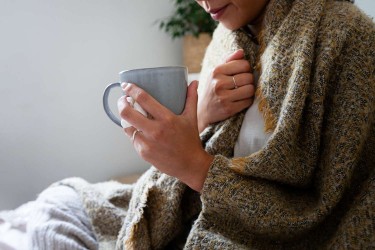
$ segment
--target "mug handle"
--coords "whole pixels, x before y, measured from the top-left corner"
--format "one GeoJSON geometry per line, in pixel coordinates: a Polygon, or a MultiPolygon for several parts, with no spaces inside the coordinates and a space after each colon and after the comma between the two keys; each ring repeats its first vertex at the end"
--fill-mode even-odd
{"type": "Polygon", "coordinates": [[[112,88],[117,87],[121,87],[121,84],[118,82],[115,83],[109,84],[106,88],[103,95],[103,106],[106,113],[109,118],[115,123],[119,126],[122,127],[120,119],[116,117],[110,109],[108,101],[109,94],[112,88]]]}

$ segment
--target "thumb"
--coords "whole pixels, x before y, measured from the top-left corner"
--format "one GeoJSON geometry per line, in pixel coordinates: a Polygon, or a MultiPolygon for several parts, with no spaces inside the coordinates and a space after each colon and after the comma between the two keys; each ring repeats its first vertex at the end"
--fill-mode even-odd
{"type": "Polygon", "coordinates": [[[189,85],[187,93],[187,97],[185,105],[185,110],[184,108],[183,115],[185,116],[189,116],[194,119],[196,120],[197,118],[197,109],[198,95],[197,91],[198,85],[198,81],[195,80],[189,85]]]}
{"type": "Polygon", "coordinates": [[[243,49],[240,49],[228,55],[225,59],[225,63],[227,63],[234,60],[239,60],[244,58],[244,53],[243,49]]]}

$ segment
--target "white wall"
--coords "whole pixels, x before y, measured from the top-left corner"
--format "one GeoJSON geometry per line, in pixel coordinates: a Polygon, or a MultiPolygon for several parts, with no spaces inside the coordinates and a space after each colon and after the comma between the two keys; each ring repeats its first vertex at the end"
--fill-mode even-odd
{"type": "Polygon", "coordinates": [[[370,16],[373,18],[375,18],[375,1],[373,0],[355,0],[355,4],[368,14],[370,16]]]}
{"type": "MultiPolygon", "coordinates": [[[[93,182],[106,180],[112,177],[145,170],[150,165],[141,160],[136,154],[131,144],[120,128],[107,118],[102,107],[102,93],[106,85],[117,80],[117,73],[122,70],[138,67],[173,65],[181,65],[181,41],[173,41],[154,24],[155,20],[168,16],[171,12],[172,6],[170,0],[92,0],[88,1],[66,0],[0,0],[0,176],[0,210],[13,208],[24,202],[35,198],[36,194],[53,182],[66,177],[79,176],[93,182]]],[[[112,96],[114,109],[117,97],[112,96]]]]}

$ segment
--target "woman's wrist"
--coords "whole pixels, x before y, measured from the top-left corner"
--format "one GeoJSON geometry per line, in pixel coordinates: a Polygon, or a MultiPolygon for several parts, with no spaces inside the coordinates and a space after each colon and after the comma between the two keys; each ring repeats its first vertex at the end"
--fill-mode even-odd
{"type": "Polygon", "coordinates": [[[209,169],[214,159],[214,157],[203,150],[199,156],[193,156],[192,158],[194,159],[191,164],[192,164],[190,174],[180,179],[180,180],[186,184],[191,188],[196,191],[200,192],[206,179],[209,169]]]}
{"type": "Polygon", "coordinates": [[[203,117],[198,115],[198,129],[200,134],[209,124],[205,122],[203,118],[201,118],[203,117]]]}

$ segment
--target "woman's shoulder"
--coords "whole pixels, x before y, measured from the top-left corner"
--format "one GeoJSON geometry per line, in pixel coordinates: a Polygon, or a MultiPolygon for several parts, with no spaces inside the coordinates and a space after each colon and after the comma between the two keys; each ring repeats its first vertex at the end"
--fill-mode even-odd
{"type": "Polygon", "coordinates": [[[319,30],[317,36],[317,42],[316,46],[324,49],[322,50],[329,50],[329,48],[337,53],[342,57],[348,56],[354,53],[362,57],[366,57],[368,61],[375,62],[375,53],[373,52],[375,47],[375,24],[372,19],[361,10],[354,4],[347,1],[327,1],[319,26],[319,30]]]}
{"type": "Polygon", "coordinates": [[[338,31],[341,33],[345,33],[345,35],[356,35],[361,34],[361,36],[374,36],[375,32],[375,24],[371,17],[366,14],[354,4],[350,2],[346,1],[327,1],[321,23],[321,27],[327,31],[327,29],[334,31],[338,31]]]}

